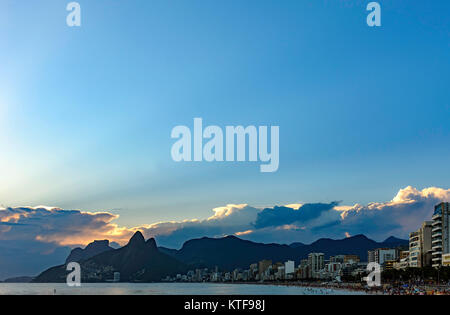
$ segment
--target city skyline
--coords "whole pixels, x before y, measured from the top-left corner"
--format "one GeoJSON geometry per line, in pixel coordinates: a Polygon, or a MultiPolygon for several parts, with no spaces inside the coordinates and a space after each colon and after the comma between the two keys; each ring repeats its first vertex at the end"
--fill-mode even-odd
{"type": "MultiPolygon", "coordinates": [[[[450,270],[449,235],[450,202],[442,202],[434,206],[432,221],[424,221],[419,230],[410,233],[409,241],[390,237],[383,242],[374,242],[363,235],[359,235],[342,240],[321,239],[309,245],[297,242],[288,245],[255,243],[229,236],[220,239],[202,238],[187,241],[180,250],[158,247],[153,238],[146,240],[140,231],[135,232],[125,246],[116,249],[109,246],[109,241],[95,241],[83,249],[79,248],[73,249],[65,263],[80,264],[84,271],[84,282],[156,281],[169,282],[243,282],[328,280],[338,284],[344,281],[367,281],[368,287],[381,287],[381,272],[391,280],[403,276],[410,278],[421,274],[424,282],[426,273],[429,280],[436,280],[440,283],[439,276],[441,269],[446,273],[450,270]],[[378,276],[363,278],[371,270],[376,272],[378,276]],[[130,272],[130,268],[143,271],[142,273],[130,272]],[[133,256],[133,260],[119,258],[133,256]],[[146,270],[160,270],[157,272],[146,272],[146,270]],[[124,279],[120,273],[125,270],[124,279]],[[116,263],[110,261],[113,256],[116,263]],[[164,269],[164,265],[173,267],[164,269]]],[[[58,282],[65,279],[65,264],[47,269],[33,279],[37,282],[58,282]]],[[[444,274],[445,278],[449,279],[450,274],[444,274]]]]}
{"type": "Polygon", "coordinates": [[[341,239],[361,233],[379,242],[390,236],[406,239],[426,221],[430,221],[436,204],[450,201],[450,122],[450,117],[449,1],[441,0],[423,2],[381,1],[382,27],[367,26],[367,0],[332,1],[262,0],[257,3],[244,0],[214,1],[199,0],[151,1],[80,1],[82,26],[68,27],[66,3],[56,0],[34,2],[3,0],[0,4],[0,240],[0,269],[52,265],[66,257],[69,249],[105,238],[122,247],[136,231],[142,231],[146,238],[155,237],[159,245],[178,249],[187,239],[233,235],[256,242],[309,243],[321,238],[341,239]],[[267,162],[256,138],[234,151],[258,157],[257,161],[245,157],[238,163],[221,151],[224,162],[206,162],[212,155],[207,153],[203,161],[179,162],[181,154],[171,154],[175,142],[170,133],[179,126],[186,126],[186,135],[192,131],[193,157],[202,155],[208,137],[195,131],[194,120],[226,133],[227,126],[254,126],[273,130],[277,140],[270,172],[261,172],[267,162]]]}
{"type": "Polygon", "coordinates": [[[411,231],[417,230],[424,220],[429,220],[435,211],[435,205],[450,199],[450,189],[446,190],[435,188],[430,188],[419,191],[411,187],[404,188],[390,201],[383,203],[374,203],[367,205],[344,206],[337,204],[299,204],[269,209],[258,209],[248,206],[232,205],[215,209],[215,214],[208,219],[179,222],[166,222],[129,228],[119,226],[114,223],[115,216],[110,213],[91,213],[69,210],[46,208],[14,208],[0,209],[0,217],[2,232],[0,269],[11,271],[13,275],[22,274],[13,270],[22,270],[29,275],[32,269],[35,273],[46,267],[57,264],[65,260],[71,248],[79,246],[83,247],[95,240],[108,239],[116,247],[125,245],[136,231],[142,231],[146,238],[155,237],[159,246],[178,249],[187,240],[205,237],[223,237],[229,235],[235,235],[245,240],[251,240],[256,242],[288,244],[299,242],[307,244],[322,238],[341,239],[361,234],[380,242],[393,235],[407,240],[411,231]]]}

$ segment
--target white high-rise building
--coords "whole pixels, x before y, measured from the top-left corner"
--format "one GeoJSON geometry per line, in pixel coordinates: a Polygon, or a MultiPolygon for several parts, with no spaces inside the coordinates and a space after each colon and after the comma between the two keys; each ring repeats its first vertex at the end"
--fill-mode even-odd
{"type": "Polygon", "coordinates": [[[435,206],[434,213],[432,217],[433,220],[432,225],[432,267],[438,267],[442,265],[442,254],[450,254],[450,234],[449,236],[450,228],[450,203],[444,202],[435,206]]]}
{"type": "Polygon", "coordinates": [[[290,274],[293,274],[295,271],[295,263],[296,262],[288,260],[290,261],[285,262],[285,273],[286,275],[290,274]]]}

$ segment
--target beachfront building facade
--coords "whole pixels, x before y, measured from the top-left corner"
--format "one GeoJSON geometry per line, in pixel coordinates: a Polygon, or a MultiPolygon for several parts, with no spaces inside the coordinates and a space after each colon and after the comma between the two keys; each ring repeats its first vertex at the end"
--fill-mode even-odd
{"type": "Polygon", "coordinates": [[[450,265],[450,254],[443,254],[442,257],[442,266],[447,267],[449,267],[450,265]]]}
{"type": "Polygon", "coordinates": [[[382,267],[384,266],[387,261],[396,261],[398,257],[398,251],[397,249],[389,248],[380,248],[368,251],[368,261],[369,263],[373,262],[377,263],[382,267]]]}
{"type": "Polygon", "coordinates": [[[330,263],[335,263],[348,264],[359,263],[360,261],[360,257],[357,255],[336,255],[334,256],[330,256],[330,263]]]}
{"type": "Polygon", "coordinates": [[[271,267],[272,265],[272,260],[263,260],[258,263],[258,274],[260,278],[261,279],[267,272],[271,267]]]}
{"type": "Polygon", "coordinates": [[[290,260],[288,260],[285,264],[284,269],[285,267],[285,273],[288,278],[289,275],[293,275],[295,271],[295,262],[290,260]]]}
{"type": "Polygon", "coordinates": [[[357,255],[344,255],[344,263],[348,264],[359,263],[360,261],[360,257],[357,255]]]}
{"type": "Polygon", "coordinates": [[[319,272],[323,269],[324,269],[324,253],[310,253],[308,256],[308,261],[309,269],[310,275],[309,273],[309,278],[316,278],[319,276],[319,272]]]}
{"type": "Polygon", "coordinates": [[[449,207],[450,203],[446,202],[443,202],[435,206],[434,213],[432,217],[432,267],[438,267],[442,265],[442,255],[450,253],[450,237],[449,233],[450,221],[450,211],[449,207]]]}
{"type": "Polygon", "coordinates": [[[416,231],[409,234],[409,267],[417,267],[419,268],[429,266],[431,265],[432,236],[432,221],[426,221],[422,223],[422,226],[416,231]]]}

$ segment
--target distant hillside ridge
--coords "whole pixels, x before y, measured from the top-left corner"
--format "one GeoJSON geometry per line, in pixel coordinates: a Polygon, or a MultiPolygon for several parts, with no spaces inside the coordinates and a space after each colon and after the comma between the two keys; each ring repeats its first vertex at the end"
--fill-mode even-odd
{"type": "MultiPolygon", "coordinates": [[[[187,271],[187,266],[176,259],[159,251],[153,238],[145,240],[141,232],[136,232],[127,244],[123,247],[106,251],[88,259],[80,261],[82,282],[102,282],[111,281],[114,277],[114,272],[120,272],[120,281],[125,282],[149,282],[160,281],[163,277],[176,275],[178,273],[183,273],[187,271]]],[[[67,277],[66,264],[48,269],[35,278],[33,282],[45,283],[52,282],[65,282],[67,277]]]]}
{"type": "MultiPolygon", "coordinates": [[[[90,244],[83,250],[72,251],[66,261],[70,263],[72,258],[77,260],[81,266],[82,282],[103,282],[112,281],[115,272],[120,272],[120,282],[157,282],[168,276],[185,273],[196,268],[213,268],[217,266],[221,270],[233,270],[237,268],[247,268],[252,264],[267,259],[277,262],[292,260],[299,264],[300,260],[307,258],[309,253],[317,252],[324,253],[326,260],[331,256],[342,254],[349,254],[358,255],[362,261],[367,261],[367,251],[377,248],[396,248],[408,246],[408,241],[389,236],[384,242],[377,242],[362,235],[358,235],[338,240],[325,238],[317,240],[309,245],[297,242],[289,245],[275,244],[264,244],[241,239],[235,236],[228,236],[220,238],[211,238],[205,237],[186,241],[179,250],[162,247],[158,248],[155,239],[151,238],[146,241],[141,232],[136,232],[126,245],[118,249],[109,248],[108,241],[96,241],[90,244]],[[92,255],[96,251],[101,251],[96,255],[92,255]],[[94,256],[88,258],[89,254],[94,256]]],[[[35,278],[32,282],[65,282],[68,272],[65,264],[47,269],[35,278]]]]}
{"type": "Polygon", "coordinates": [[[249,264],[256,263],[264,259],[269,259],[274,262],[290,260],[294,260],[298,264],[301,259],[306,259],[309,253],[317,252],[324,253],[326,260],[331,256],[342,254],[351,254],[358,255],[362,261],[367,261],[367,251],[377,248],[408,246],[409,241],[391,237],[382,242],[377,242],[370,239],[363,235],[357,235],[339,240],[328,239],[326,238],[320,239],[308,245],[301,243],[292,243],[291,245],[269,244],[258,243],[241,239],[235,236],[229,236],[221,238],[209,238],[207,237],[186,241],[180,250],[161,248],[161,251],[189,265],[212,268],[216,266],[225,270],[232,270],[236,268],[248,268],[249,264]]]}
{"type": "Polygon", "coordinates": [[[97,255],[107,251],[113,250],[113,248],[109,246],[109,241],[107,240],[96,240],[91,243],[87,245],[84,249],[78,247],[78,248],[73,249],[69,255],[66,260],[66,264],[70,262],[79,262],[83,260],[86,260],[97,255]]]}

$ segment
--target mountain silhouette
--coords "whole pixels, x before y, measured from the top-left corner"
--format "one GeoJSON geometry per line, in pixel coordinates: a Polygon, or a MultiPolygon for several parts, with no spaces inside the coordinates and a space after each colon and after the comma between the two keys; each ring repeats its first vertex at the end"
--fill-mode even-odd
{"type": "Polygon", "coordinates": [[[80,248],[76,248],[72,250],[70,254],[67,258],[66,260],[66,264],[72,262],[79,262],[83,260],[86,260],[99,254],[110,250],[113,250],[113,248],[109,246],[109,241],[107,240],[95,240],[95,241],[87,245],[84,249],[80,248]]]}
{"type": "Polygon", "coordinates": [[[247,267],[252,263],[268,258],[278,261],[283,261],[293,256],[293,249],[287,245],[254,243],[254,242],[243,240],[234,236],[228,236],[223,238],[204,238],[187,241],[179,251],[170,250],[165,252],[170,255],[187,264],[199,267],[207,267],[211,268],[217,266],[223,270],[231,270],[237,267],[247,267]]]}
{"type": "Polygon", "coordinates": [[[393,236],[388,237],[383,243],[386,244],[401,244],[405,241],[404,240],[397,238],[393,236]]]}
{"type": "MultiPolygon", "coordinates": [[[[115,272],[120,272],[122,282],[151,282],[158,281],[167,276],[172,276],[197,268],[213,268],[217,266],[222,270],[232,271],[236,268],[248,268],[250,264],[256,263],[264,259],[269,259],[275,262],[283,262],[291,259],[298,264],[301,259],[307,258],[308,254],[314,252],[324,253],[327,260],[331,256],[342,254],[351,254],[358,255],[362,261],[367,261],[367,251],[377,248],[392,247],[408,247],[408,241],[390,237],[383,242],[377,242],[362,235],[358,235],[338,240],[326,238],[320,239],[308,245],[298,242],[287,245],[258,243],[241,239],[235,236],[229,236],[221,238],[209,238],[207,237],[186,241],[180,250],[162,247],[158,248],[155,239],[151,238],[146,241],[141,232],[136,232],[125,246],[118,249],[109,248],[107,241],[90,243],[82,252],[77,250],[76,255],[83,252],[84,258],[93,253],[94,249],[104,251],[91,257],[80,259],[82,282],[104,282],[113,279],[115,272]]],[[[65,282],[68,272],[65,265],[61,265],[46,270],[33,280],[35,282],[65,282]]],[[[71,256],[76,258],[72,252],[67,260],[69,263],[71,256]]]]}
{"type": "Polygon", "coordinates": [[[390,238],[385,242],[377,242],[370,239],[363,235],[358,235],[339,240],[327,239],[320,239],[308,245],[301,243],[294,243],[290,245],[270,244],[257,243],[240,239],[234,236],[229,236],[222,238],[204,238],[187,241],[180,250],[176,250],[164,248],[160,250],[173,257],[187,264],[202,267],[212,268],[216,266],[224,270],[232,270],[236,268],[248,268],[250,264],[255,263],[264,259],[269,259],[275,262],[283,262],[287,260],[293,260],[298,264],[301,259],[306,259],[309,253],[316,252],[324,253],[327,260],[331,256],[342,254],[351,254],[358,255],[362,261],[367,261],[367,251],[377,248],[407,246],[409,241],[394,238],[390,238]]]}
{"type": "MultiPolygon", "coordinates": [[[[172,276],[178,273],[183,273],[187,271],[187,267],[176,259],[159,251],[157,247],[154,239],[145,240],[141,232],[136,232],[127,244],[123,248],[109,250],[88,259],[80,262],[82,282],[103,282],[113,279],[115,272],[120,272],[121,281],[128,282],[146,282],[159,281],[166,276],[172,276]]],[[[65,265],[51,268],[45,271],[36,278],[33,282],[64,282],[68,273],[65,269],[65,265]]]]}
{"type": "Polygon", "coordinates": [[[298,248],[304,246],[305,246],[305,244],[301,242],[294,242],[295,243],[291,243],[289,246],[293,248],[298,248]]]}

